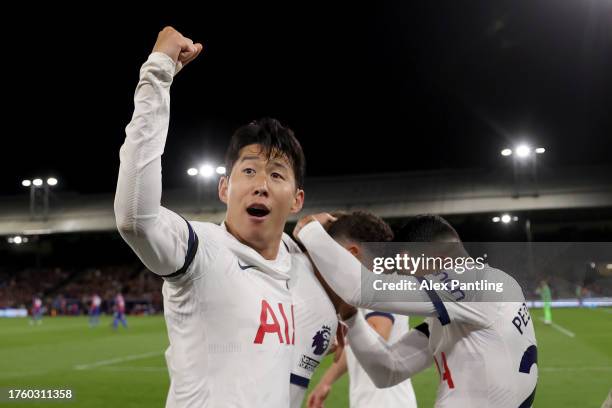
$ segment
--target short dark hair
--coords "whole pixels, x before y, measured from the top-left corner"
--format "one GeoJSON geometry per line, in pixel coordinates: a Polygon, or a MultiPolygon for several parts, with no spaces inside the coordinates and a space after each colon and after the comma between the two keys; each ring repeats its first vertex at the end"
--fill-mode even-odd
{"type": "Polygon", "coordinates": [[[357,242],[387,242],[393,240],[393,232],[386,222],[372,213],[364,211],[357,211],[350,213],[342,212],[332,213],[338,219],[330,225],[327,232],[335,239],[342,238],[347,238],[357,242]]]}
{"type": "Polygon", "coordinates": [[[450,224],[450,223],[439,215],[426,214],[416,216],[405,223],[396,234],[396,242],[435,242],[444,241],[450,239],[455,239],[460,240],[459,234],[450,224]]]}
{"type": "Polygon", "coordinates": [[[235,131],[231,138],[230,143],[226,152],[225,161],[228,174],[231,173],[233,167],[239,156],[241,149],[248,145],[257,144],[261,146],[263,153],[269,158],[274,157],[285,156],[292,167],[297,188],[303,188],[305,173],[305,157],[301,146],[291,129],[282,125],[278,120],[270,118],[262,118],[239,128],[235,131]]]}

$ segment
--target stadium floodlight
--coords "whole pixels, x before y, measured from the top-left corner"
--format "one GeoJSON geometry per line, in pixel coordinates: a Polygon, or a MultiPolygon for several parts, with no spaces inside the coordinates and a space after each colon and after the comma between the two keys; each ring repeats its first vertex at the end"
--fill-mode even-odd
{"type": "Polygon", "coordinates": [[[42,216],[44,220],[47,220],[49,209],[49,200],[51,192],[50,187],[55,187],[58,183],[58,178],[50,176],[45,179],[38,177],[32,180],[28,179],[22,179],[21,185],[30,189],[30,204],[29,206],[30,210],[30,218],[34,219],[37,214],[37,210],[40,206],[42,210],[42,216]]]}
{"type": "Polygon", "coordinates": [[[200,175],[205,178],[209,178],[213,175],[215,171],[214,167],[208,164],[205,164],[200,167],[199,172],[200,175]]]}
{"type": "Polygon", "coordinates": [[[495,216],[491,218],[491,219],[493,223],[497,223],[501,222],[502,223],[507,224],[511,222],[515,222],[519,220],[519,216],[515,216],[506,213],[499,216],[495,216]]]}
{"type": "Polygon", "coordinates": [[[10,237],[7,239],[8,243],[18,245],[25,243],[26,243],[30,240],[26,237],[18,236],[12,236],[14,237],[10,237]]]}
{"type": "Polygon", "coordinates": [[[190,168],[187,170],[187,174],[190,176],[196,176],[198,173],[198,169],[194,168],[190,168]]]}
{"type": "Polygon", "coordinates": [[[520,144],[522,145],[516,146],[514,150],[510,148],[505,148],[501,151],[501,155],[505,157],[511,156],[513,155],[519,158],[525,158],[529,156],[534,152],[537,154],[542,154],[546,152],[546,149],[543,147],[539,147],[532,149],[529,145],[525,144],[520,144]]]}
{"type": "Polygon", "coordinates": [[[531,152],[531,147],[525,144],[522,144],[517,147],[515,151],[516,151],[516,155],[520,158],[525,158],[529,156],[531,152]]]}
{"type": "Polygon", "coordinates": [[[226,168],[223,166],[218,166],[216,169],[216,173],[220,175],[225,175],[226,173],[226,168]]]}

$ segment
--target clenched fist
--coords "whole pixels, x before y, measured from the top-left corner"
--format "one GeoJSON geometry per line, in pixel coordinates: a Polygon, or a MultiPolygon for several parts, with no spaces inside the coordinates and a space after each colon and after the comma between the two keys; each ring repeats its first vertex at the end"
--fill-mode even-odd
{"type": "Polygon", "coordinates": [[[153,49],[153,52],[162,52],[169,56],[177,65],[177,71],[193,60],[199,55],[203,48],[202,43],[196,43],[194,44],[192,40],[184,36],[172,27],[168,26],[163,29],[158,35],[157,40],[153,49]]]}

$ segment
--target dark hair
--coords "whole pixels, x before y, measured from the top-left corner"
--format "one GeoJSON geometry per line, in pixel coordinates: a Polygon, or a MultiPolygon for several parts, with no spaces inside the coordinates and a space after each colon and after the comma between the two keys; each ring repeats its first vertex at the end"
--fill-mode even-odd
{"type": "Polygon", "coordinates": [[[225,162],[229,174],[239,156],[241,149],[248,145],[257,144],[261,146],[263,152],[268,158],[285,156],[292,167],[297,188],[302,188],[305,174],[305,157],[301,146],[291,129],[282,125],[278,120],[270,118],[262,118],[239,128],[233,134],[226,152],[225,162]]]}
{"type": "Polygon", "coordinates": [[[443,241],[449,239],[454,239],[461,240],[455,229],[450,224],[450,223],[440,216],[436,215],[427,214],[415,216],[402,226],[396,235],[396,242],[430,242],[443,241]]]}
{"type": "Polygon", "coordinates": [[[328,234],[335,239],[340,238],[347,238],[359,242],[387,242],[393,240],[393,233],[390,227],[385,221],[371,213],[363,211],[356,211],[351,213],[339,212],[333,214],[337,219],[328,229],[328,234]]]}

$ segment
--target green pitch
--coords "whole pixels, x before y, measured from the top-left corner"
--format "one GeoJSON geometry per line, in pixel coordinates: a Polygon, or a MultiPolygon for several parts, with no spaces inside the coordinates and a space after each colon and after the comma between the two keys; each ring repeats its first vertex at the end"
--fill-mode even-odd
{"type": "MultiPolygon", "coordinates": [[[[110,327],[111,318],[103,318],[99,327],[89,329],[86,318],[45,318],[41,326],[30,326],[26,319],[0,319],[0,389],[12,388],[45,389],[72,389],[75,395],[74,401],[61,403],[48,402],[0,404],[8,406],[129,407],[163,407],[169,382],[163,355],[167,342],[164,322],[161,316],[151,317],[128,317],[129,329],[119,328],[115,333],[110,327]]],[[[540,378],[535,403],[535,407],[600,407],[612,385],[612,309],[553,309],[554,327],[542,325],[542,310],[532,310],[538,341],[540,378]]],[[[432,407],[439,376],[433,367],[413,378],[413,383],[420,407],[432,407]]],[[[326,407],[348,407],[348,380],[344,378],[334,386],[326,407]]],[[[320,368],[315,374],[312,384],[316,383],[322,372],[320,368]]],[[[332,359],[327,358],[321,366],[328,367],[332,359]]]]}

